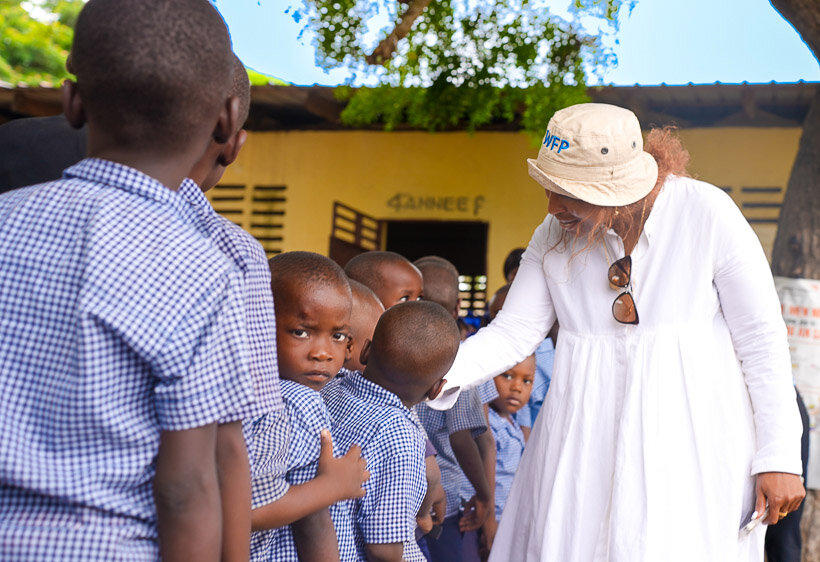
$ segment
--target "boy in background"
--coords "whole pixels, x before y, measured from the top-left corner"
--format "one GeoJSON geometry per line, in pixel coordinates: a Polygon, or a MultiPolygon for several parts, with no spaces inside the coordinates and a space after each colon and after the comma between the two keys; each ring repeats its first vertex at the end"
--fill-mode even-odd
{"type": "MultiPolygon", "coordinates": [[[[492,511],[495,463],[495,445],[489,432],[485,413],[476,390],[463,392],[451,410],[436,411],[421,403],[417,408],[418,415],[437,451],[437,460],[442,476],[442,484],[446,497],[445,517],[440,537],[425,537],[432,561],[460,560],[478,560],[478,537],[476,531],[482,527],[492,511]]],[[[458,272],[451,262],[438,256],[425,256],[413,262],[422,273],[425,299],[438,303],[456,320],[458,316],[459,304],[458,272]]],[[[494,534],[494,526],[486,532],[494,534]]]]}
{"type": "Polygon", "coordinates": [[[410,262],[404,257],[394,252],[378,251],[369,251],[354,257],[345,266],[345,271],[348,277],[363,284],[372,290],[380,299],[386,310],[398,303],[422,300],[423,282],[421,272],[410,262]]]}
{"type": "Polygon", "coordinates": [[[0,560],[218,560],[222,541],[216,422],[236,412],[254,398],[248,363],[241,278],[232,263],[196,230],[184,202],[174,192],[211,142],[225,143],[237,126],[237,100],[228,94],[232,76],[229,33],[217,11],[206,0],[92,0],[83,7],[76,25],[70,66],[78,81],[64,84],[65,117],[75,128],[87,123],[89,158],[66,170],[62,180],[10,192],[0,197],[0,307],[3,312],[0,423],[7,430],[0,445],[0,513],[0,560]]]}
{"type": "MultiPolygon", "coordinates": [[[[357,559],[349,507],[343,500],[362,497],[362,485],[368,475],[358,446],[350,442],[347,456],[333,460],[332,445],[325,438],[320,449],[318,436],[331,430],[331,422],[319,392],[335,377],[344,362],[348,347],[348,325],[352,306],[350,286],[342,268],[328,258],[315,253],[298,251],[280,254],[270,259],[271,287],[276,303],[276,333],[278,365],[286,420],[290,427],[290,437],[286,459],[286,480],[291,487],[282,499],[265,504],[258,500],[266,496],[265,479],[255,478],[253,524],[255,531],[251,554],[254,560],[296,561],[301,560],[336,560],[349,561],[357,559]]],[[[265,444],[270,426],[269,416],[262,416],[253,423],[254,443],[265,444]]]]}
{"type": "Polygon", "coordinates": [[[497,448],[494,518],[500,519],[512,482],[525,446],[525,439],[521,427],[515,419],[515,415],[529,400],[535,374],[535,356],[532,355],[507,371],[493,378],[499,396],[490,403],[489,418],[490,425],[497,448]]]}
{"type": "Polygon", "coordinates": [[[333,424],[334,434],[340,446],[360,443],[372,477],[364,485],[367,492],[364,498],[354,501],[353,516],[359,558],[369,560],[421,562],[424,558],[414,539],[416,517],[426,492],[424,454],[426,436],[410,409],[422,399],[435,397],[443,385],[443,377],[452,364],[459,344],[458,330],[450,315],[435,303],[410,302],[398,304],[386,311],[379,320],[371,343],[366,345],[363,354],[365,366],[363,373],[354,373],[327,387],[323,393],[333,424]]]}
{"type": "Polygon", "coordinates": [[[353,304],[350,319],[349,330],[351,338],[349,356],[345,361],[340,376],[345,376],[351,372],[364,370],[364,365],[361,361],[361,353],[366,342],[372,340],[374,331],[379,319],[385,310],[383,305],[375,293],[369,288],[360,282],[349,279],[352,294],[353,304]]]}

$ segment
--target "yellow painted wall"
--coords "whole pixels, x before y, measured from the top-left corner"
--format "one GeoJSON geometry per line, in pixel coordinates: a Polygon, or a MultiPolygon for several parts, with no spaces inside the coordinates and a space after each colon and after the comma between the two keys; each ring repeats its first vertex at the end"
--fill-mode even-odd
{"type": "MultiPolygon", "coordinates": [[[[346,131],[305,131],[297,132],[252,132],[237,162],[228,169],[222,184],[285,186],[281,234],[283,251],[302,249],[327,254],[331,226],[333,201],[340,201],[378,219],[469,220],[489,222],[488,280],[491,293],[502,284],[501,265],[510,248],[526,245],[534,228],[542,221],[548,205],[543,190],[528,177],[525,160],[538,152],[524,133],[481,132],[472,135],[462,132],[449,133],[346,131]],[[403,200],[429,197],[444,198],[439,209],[414,209],[390,205],[391,198],[401,192],[403,200]]],[[[691,171],[697,178],[732,189],[730,193],[739,202],[744,196],[740,187],[775,186],[785,187],[801,134],[798,128],[719,128],[683,130],[681,135],[692,156],[691,171]]],[[[757,227],[764,245],[770,250],[775,227],[757,227]]]]}

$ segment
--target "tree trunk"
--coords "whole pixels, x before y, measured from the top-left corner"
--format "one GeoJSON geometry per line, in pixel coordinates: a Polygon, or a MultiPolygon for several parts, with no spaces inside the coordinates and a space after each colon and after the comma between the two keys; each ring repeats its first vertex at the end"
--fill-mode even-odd
{"type": "Polygon", "coordinates": [[[818,87],[803,125],[803,130],[798,151],[788,183],[778,223],[778,228],[773,251],[772,266],[774,275],[796,278],[820,279],[820,87],[818,87]]]}
{"type": "MultiPolygon", "coordinates": [[[[787,277],[820,279],[820,88],[818,88],[805,120],[797,156],[789,180],[779,220],[772,261],[773,274],[787,277]]],[[[772,4],[796,30],[812,52],[816,60],[820,60],[820,2],[816,0],[770,0],[772,4]]],[[[820,491],[807,492],[801,524],[803,539],[803,562],[820,562],[820,491]]]]}

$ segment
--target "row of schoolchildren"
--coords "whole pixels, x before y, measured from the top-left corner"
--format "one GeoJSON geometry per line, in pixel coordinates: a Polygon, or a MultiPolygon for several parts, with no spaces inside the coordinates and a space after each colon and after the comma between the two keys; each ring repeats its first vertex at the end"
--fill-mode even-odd
{"type": "Polygon", "coordinates": [[[458,294],[457,273],[442,259],[428,258],[414,266],[396,254],[373,252],[350,261],[345,272],[327,258],[302,251],[283,254],[268,262],[258,241],[214,212],[202,192],[213,186],[243,147],[249,102],[247,75],[232,51],[224,23],[208,0],[90,0],[78,18],[69,66],[78,79],[64,86],[65,116],[73,126],[88,125],[88,158],[67,169],[62,179],[0,195],[0,309],[4,310],[0,343],[0,421],[7,432],[0,448],[0,560],[89,560],[216,559],[301,560],[421,559],[424,546],[439,561],[481,527],[489,544],[504,495],[502,475],[514,472],[505,459],[518,457],[524,441],[510,414],[524,404],[534,368],[531,359],[496,379],[498,391],[489,416],[514,437],[497,436],[499,468],[477,393],[466,392],[455,409],[444,413],[416,404],[437,394],[459,346],[452,297],[458,294]],[[446,306],[415,301],[423,291],[446,306]],[[430,447],[418,418],[423,419],[434,448],[430,447]]]}

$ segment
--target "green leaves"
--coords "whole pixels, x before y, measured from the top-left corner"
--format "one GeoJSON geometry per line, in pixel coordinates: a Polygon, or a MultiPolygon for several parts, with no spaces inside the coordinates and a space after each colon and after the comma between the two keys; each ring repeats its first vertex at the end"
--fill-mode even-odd
{"type": "Polygon", "coordinates": [[[65,61],[70,49],[73,35],[73,26],[83,4],[82,0],[48,0],[26,3],[9,0],[0,0],[0,28],[4,29],[0,45],[0,80],[16,84],[38,85],[43,82],[58,85],[62,79],[69,77],[69,73],[65,69],[65,61]]]}
{"type": "Polygon", "coordinates": [[[304,0],[307,25],[317,33],[317,62],[326,68],[343,65],[352,69],[357,80],[377,86],[343,93],[350,102],[341,117],[344,123],[354,126],[382,123],[389,130],[402,124],[434,131],[464,126],[469,130],[496,122],[509,122],[521,115],[521,125],[540,137],[546,118],[560,107],[585,100],[585,68],[611,64],[613,57],[603,45],[600,37],[615,30],[621,0],[575,0],[566,19],[552,14],[544,0],[433,0],[420,11],[416,0],[405,3],[392,0],[304,0]],[[378,65],[368,65],[365,60],[379,45],[378,65]],[[592,34],[579,21],[598,23],[592,34]],[[409,31],[407,14],[416,14],[409,31]],[[392,56],[380,56],[387,48],[392,56]]]}

